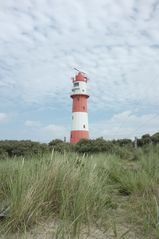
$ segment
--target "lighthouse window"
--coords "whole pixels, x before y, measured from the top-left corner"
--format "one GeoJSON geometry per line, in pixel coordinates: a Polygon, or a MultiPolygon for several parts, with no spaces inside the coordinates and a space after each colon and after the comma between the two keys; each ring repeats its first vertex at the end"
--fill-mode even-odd
{"type": "Polygon", "coordinates": [[[83,125],[83,128],[85,128],[85,125],[83,125]]]}
{"type": "Polygon", "coordinates": [[[83,106],[83,110],[85,110],[85,106],[83,106]]]}
{"type": "Polygon", "coordinates": [[[79,86],[79,83],[77,81],[75,84],[74,82],[74,87],[79,86]]]}

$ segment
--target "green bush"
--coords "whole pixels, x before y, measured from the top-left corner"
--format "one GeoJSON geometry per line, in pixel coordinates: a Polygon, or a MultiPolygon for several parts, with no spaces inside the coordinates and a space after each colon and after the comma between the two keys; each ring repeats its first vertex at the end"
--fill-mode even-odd
{"type": "Polygon", "coordinates": [[[155,144],[159,143],[159,132],[156,133],[151,136],[151,139],[154,144],[155,144]]]}
{"type": "Polygon", "coordinates": [[[62,153],[66,151],[67,152],[69,152],[71,150],[71,146],[70,143],[65,142],[59,139],[55,139],[55,140],[50,141],[48,145],[49,145],[49,149],[51,150],[55,150],[54,151],[62,153]]]}
{"type": "Polygon", "coordinates": [[[24,140],[20,141],[14,140],[7,140],[3,141],[0,141],[0,155],[6,155],[10,157],[19,156],[28,156],[36,154],[43,154],[47,152],[48,151],[48,147],[47,144],[42,144],[38,142],[33,142],[29,140],[24,140]]]}
{"type": "Polygon", "coordinates": [[[111,141],[107,141],[101,138],[96,138],[98,139],[91,140],[83,139],[78,142],[75,146],[75,151],[79,153],[93,153],[108,152],[112,152],[113,148],[113,145],[111,141]]]}

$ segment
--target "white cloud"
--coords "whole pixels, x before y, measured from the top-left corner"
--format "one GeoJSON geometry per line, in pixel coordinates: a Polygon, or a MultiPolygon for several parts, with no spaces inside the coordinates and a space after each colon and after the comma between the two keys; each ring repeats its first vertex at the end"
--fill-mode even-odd
{"type": "Polygon", "coordinates": [[[41,127],[41,131],[44,135],[45,138],[46,136],[51,139],[51,138],[53,139],[58,138],[62,139],[66,136],[68,136],[68,132],[66,128],[60,125],[51,124],[46,126],[42,128],[41,127]]]}
{"type": "Polygon", "coordinates": [[[41,123],[38,121],[26,120],[24,124],[25,126],[33,128],[37,128],[41,126],[41,123]]]}
{"type": "Polygon", "coordinates": [[[37,121],[28,120],[24,122],[24,124],[25,126],[31,129],[31,130],[24,132],[26,134],[25,138],[29,139],[31,138],[32,140],[44,142],[48,142],[52,140],[53,139],[57,139],[55,138],[61,139],[63,140],[66,136],[68,141],[69,139],[68,129],[61,125],[55,124],[42,124],[41,122],[37,121]]]}
{"type": "MultiPolygon", "coordinates": [[[[1,61],[12,71],[14,78],[14,93],[15,97],[20,95],[23,101],[32,103],[35,102],[40,104],[55,99],[59,102],[66,102],[71,85],[69,79],[72,74],[72,67],[77,65],[89,73],[91,93],[94,98],[93,103],[96,107],[103,107],[101,102],[107,105],[119,103],[122,104],[129,102],[130,104],[135,101],[143,102],[155,105],[159,98],[159,94],[157,94],[159,87],[157,83],[159,76],[158,64],[159,60],[159,48],[153,47],[153,45],[158,45],[159,36],[158,27],[159,12],[157,6],[154,12],[154,7],[155,1],[151,0],[137,2],[132,0],[108,1],[103,0],[97,1],[83,1],[67,0],[67,5],[65,0],[35,1],[30,0],[26,2],[19,1],[13,4],[8,0],[1,4],[0,26],[1,30],[0,42],[1,44],[2,56],[1,61]]],[[[2,83],[9,81],[10,76],[6,77],[4,68],[4,78],[2,78],[2,83]]],[[[5,85],[1,91],[5,88],[7,94],[13,90],[10,85],[6,90],[5,85]]]]}
{"type": "MultiPolygon", "coordinates": [[[[0,108],[9,102],[17,102],[22,105],[20,110],[28,106],[44,107],[65,110],[70,107],[71,101],[69,95],[71,88],[71,83],[70,79],[73,73],[72,67],[79,68],[87,72],[90,79],[89,84],[90,91],[89,110],[92,111],[111,112],[111,114],[128,110],[132,113],[137,108],[141,116],[136,116],[138,121],[147,115],[155,114],[158,108],[159,96],[159,70],[158,66],[159,62],[159,33],[158,29],[159,15],[159,5],[157,0],[143,0],[139,1],[131,0],[53,0],[42,0],[14,1],[6,0],[0,2],[0,27],[1,31],[0,38],[0,94],[2,99],[0,102],[0,108]]],[[[48,126],[48,132],[63,137],[62,131],[53,126],[48,126]]],[[[38,122],[29,121],[24,124],[29,127],[44,127],[38,122]]],[[[105,132],[105,135],[111,135],[111,132],[105,132]]],[[[130,115],[127,119],[131,121],[130,115]]],[[[46,127],[43,132],[47,131],[46,127]]]]}
{"type": "Polygon", "coordinates": [[[122,138],[133,138],[136,136],[140,137],[142,135],[148,133],[152,134],[158,131],[159,131],[159,114],[152,114],[138,115],[130,111],[126,111],[115,115],[109,119],[107,119],[104,121],[100,121],[97,123],[90,125],[90,132],[92,132],[91,138],[92,137],[100,137],[102,136],[107,139],[122,138]]]}
{"type": "Polygon", "coordinates": [[[3,123],[7,122],[8,118],[8,115],[5,113],[0,113],[0,123],[3,123]]]}

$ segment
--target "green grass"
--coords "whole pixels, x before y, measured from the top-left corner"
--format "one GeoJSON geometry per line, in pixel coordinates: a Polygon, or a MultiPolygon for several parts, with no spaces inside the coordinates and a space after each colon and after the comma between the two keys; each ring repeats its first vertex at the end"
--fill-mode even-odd
{"type": "Polygon", "coordinates": [[[159,147],[146,149],[146,152],[140,150],[134,154],[137,155],[137,161],[123,160],[116,155],[101,154],[90,156],[81,156],[71,153],[61,155],[54,152],[50,155],[28,159],[17,158],[0,161],[0,209],[9,207],[8,216],[5,220],[1,222],[1,233],[28,230],[39,222],[55,218],[59,221],[59,226],[56,233],[56,238],[66,238],[66,235],[70,235],[69,239],[79,235],[84,224],[88,229],[88,233],[93,224],[102,230],[106,230],[110,227],[114,228],[114,233],[117,238],[116,224],[129,224],[134,230],[145,238],[159,238],[159,170],[159,147]]]}

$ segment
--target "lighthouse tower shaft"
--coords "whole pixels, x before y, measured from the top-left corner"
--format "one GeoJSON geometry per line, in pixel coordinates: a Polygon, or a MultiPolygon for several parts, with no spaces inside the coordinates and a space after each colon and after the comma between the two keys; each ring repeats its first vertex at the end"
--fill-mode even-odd
{"type": "Polygon", "coordinates": [[[87,92],[87,78],[84,73],[79,72],[75,77],[73,80],[73,85],[71,97],[73,99],[72,110],[72,127],[70,139],[70,143],[74,144],[81,140],[82,139],[88,139],[89,137],[88,120],[88,116],[87,101],[89,97],[88,93],[87,92]]]}

